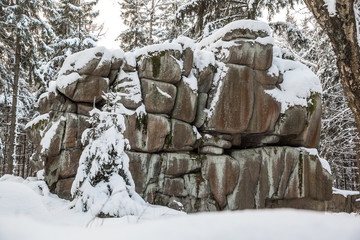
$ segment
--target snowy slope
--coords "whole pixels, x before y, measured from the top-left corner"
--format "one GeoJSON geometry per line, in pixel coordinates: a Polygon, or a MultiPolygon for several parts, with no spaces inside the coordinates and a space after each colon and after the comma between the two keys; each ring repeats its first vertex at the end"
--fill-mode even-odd
{"type": "Polygon", "coordinates": [[[259,239],[274,240],[283,239],[302,240],[306,239],[347,240],[360,240],[360,216],[344,214],[334,214],[286,209],[268,210],[252,210],[228,212],[206,213],[187,215],[174,215],[174,211],[163,207],[149,206],[141,217],[128,216],[120,218],[101,219],[92,217],[90,213],[83,213],[68,209],[69,202],[49,193],[44,182],[34,179],[26,180],[16,177],[6,176],[0,179],[0,240],[7,240],[65,240],[75,240],[84,239],[88,240],[111,239],[129,239],[133,240],[142,239],[169,239],[173,240],[194,239],[259,239]]]}

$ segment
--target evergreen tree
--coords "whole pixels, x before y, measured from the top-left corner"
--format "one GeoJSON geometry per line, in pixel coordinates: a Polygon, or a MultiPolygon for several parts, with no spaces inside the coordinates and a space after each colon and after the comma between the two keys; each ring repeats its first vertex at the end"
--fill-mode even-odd
{"type": "Polygon", "coordinates": [[[182,22],[188,18],[193,18],[194,20],[192,25],[189,30],[184,32],[185,35],[193,38],[197,38],[203,35],[208,35],[213,31],[224,26],[230,22],[241,19],[249,18],[250,19],[255,19],[260,16],[263,9],[266,8],[271,16],[281,8],[288,6],[289,5],[291,6],[299,0],[288,0],[284,1],[280,0],[233,0],[229,1],[213,0],[191,0],[182,5],[177,12],[178,24],[182,25],[182,22]]]}
{"type": "Polygon", "coordinates": [[[255,19],[260,16],[261,16],[263,10],[266,9],[268,13],[270,18],[281,9],[288,7],[293,8],[294,4],[301,2],[298,0],[248,0],[247,3],[247,18],[251,19],[255,19]]]}
{"type": "Polygon", "coordinates": [[[119,35],[117,39],[121,40],[120,41],[120,46],[124,51],[128,51],[132,50],[136,48],[145,46],[147,42],[144,27],[146,20],[146,12],[144,8],[145,2],[141,0],[123,0],[120,5],[121,7],[121,16],[123,20],[124,24],[129,27],[119,35]]]}
{"type": "Polygon", "coordinates": [[[124,116],[129,112],[122,104],[117,102],[116,94],[108,93],[105,96],[107,103],[101,111],[94,108],[91,112],[91,116],[90,121],[93,127],[86,130],[82,136],[82,142],[86,146],[79,160],[79,167],[71,191],[74,197],[73,205],[75,209],[86,212],[90,211],[97,216],[113,216],[118,217],[128,215],[141,215],[145,203],[135,191],[135,186],[129,168],[129,159],[125,151],[128,147],[128,141],[124,138],[125,122],[124,116]]]}
{"type": "Polygon", "coordinates": [[[184,0],[166,0],[165,8],[163,12],[159,26],[162,30],[163,31],[158,34],[160,41],[171,40],[176,38],[181,34],[187,29],[189,28],[189,18],[187,18],[183,20],[182,21],[178,18],[177,19],[176,15],[180,6],[184,4],[184,0]],[[179,22],[177,21],[181,21],[181,22],[181,25],[179,22]]]}
{"type": "Polygon", "coordinates": [[[150,45],[154,43],[158,43],[164,34],[162,27],[162,23],[163,21],[167,21],[169,20],[165,18],[165,13],[167,9],[168,4],[166,0],[146,0],[148,1],[144,1],[145,13],[146,18],[145,19],[144,23],[145,27],[144,27],[147,38],[147,45],[150,45]]]}
{"type": "Polygon", "coordinates": [[[40,16],[51,8],[53,3],[49,0],[40,0],[26,1],[18,0],[14,1],[6,0],[0,0],[0,27],[2,30],[0,41],[1,48],[6,51],[2,55],[6,57],[1,63],[1,74],[5,77],[2,83],[7,85],[6,92],[11,93],[11,102],[9,98],[7,103],[11,104],[9,138],[8,142],[9,146],[7,150],[6,169],[6,173],[13,174],[13,166],[15,159],[15,150],[16,130],[18,119],[20,112],[18,108],[27,100],[25,95],[22,93],[28,84],[31,84],[33,80],[37,80],[37,71],[39,59],[41,55],[40,49],[48,47],[44,44],[54,37],[54,33],[51,28],[40,16]],[[20,94],[19,93],[19,84],[25,85],[20,88],[20,94]]]}
{"type": "Polygon", "coordinates": [[[50,23],[56,36],[54,37],[49,45],[50,49],[49,54],[46,55],[42,63],[42,68],[40,69],[40,73],[44,82],[56,79],[57,74],[66,57],[76,52],[96,46],[97,37],[90,33],[94,25],[93,21],[95,17],[97,17],[99,13],[94,8],[98,1],[98,0],[87,1],[79,0],[59,0],[54,11],[48,17],[50,23]]]}

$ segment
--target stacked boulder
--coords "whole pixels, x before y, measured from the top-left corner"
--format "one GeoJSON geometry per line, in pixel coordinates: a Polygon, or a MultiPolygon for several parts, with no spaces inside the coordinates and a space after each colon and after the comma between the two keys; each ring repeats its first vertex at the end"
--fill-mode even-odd
{"type": "Polygon", "coordinates": [[[188,212],[290,206],[302,208],[323,209],[323,201],[331,199],[331,175],[323,166],[327,164],[307,148],[316,148],[319,144],[321,112],[320,96],[321,90],[319,81],[311,71],[299,63],[281,58],[281,51],[274,49],[268,25],[257,21],[244,20],[234,22],[197,43],[185,37],[179,38],[173,42],[149,46],[130,53],[96,48],[84,51],[70,57],[66,60],[56,82],[51,83],[48,91],[39,98],[39,110],[41,115],[28,124],[29,133],[38,144],[37,159],[43,159],[45,170],[45,179],[53,191],[63,197],[70,198],[70,188],[75,175],[82,149],[81,133],[90,126],[86,121],[93,107],[101,108],[104,103],[102,93],[108,91],[121,97],[121,102],[129,111],[126,120],[125,136],[129,141],[131,148],[127,153],[130,159],[130,169],[138,192],[147,202],[183,209],[188,212]]]}
{"type": "Polygon", "coordinates": [[[108,91],[109,87],[114,81],[123,62],[123,58],[124,52],[120,50],[113,53],[101,47],[75,54],[67,58],[59,74],[58,81],[54,81],[50,82],[48,91],[44,93],[39,97],[38,104],[38,110],[40,115],[27,124],[28,133],[37,147],[36,152],[32,158],[32,167],[44,168],[45,172],[45,179],[51,190],[61,197],[70,198],[70,189],[78,168],[78,161],[84,147],[81,142],[81,136],[85,129],[91,127],[88,121],[89,117],[89,112],[96,106],[101,105],[103,91],[104,92],[108,91]]]}

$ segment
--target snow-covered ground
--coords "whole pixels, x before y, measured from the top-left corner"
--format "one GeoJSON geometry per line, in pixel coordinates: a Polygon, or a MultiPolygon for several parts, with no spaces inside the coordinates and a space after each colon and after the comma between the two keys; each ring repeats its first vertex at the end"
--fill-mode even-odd
{"type": "Polygon", "coordinates": [[[360,219],[358,215],[324,213],[286,209],[268,210],[251,210],[241,211],[192,214],[187,215],[179,213],[167,208],[149,205],[142,216],[128,216],[120,218],[103,219],[95,218],[89,213],[77,212],[68,208],[69,202],[49,193],[45,183],[34,178],[26,180],[17,177],[7,176],[0,179],[0,240],[40,240],[44,239],[59,240],[84,239],[88,240],[111,239],[170,239],[174,240],[179,239],[265,239],[269,240],[274,239],[295,239],[360,240],[360,219]]]}

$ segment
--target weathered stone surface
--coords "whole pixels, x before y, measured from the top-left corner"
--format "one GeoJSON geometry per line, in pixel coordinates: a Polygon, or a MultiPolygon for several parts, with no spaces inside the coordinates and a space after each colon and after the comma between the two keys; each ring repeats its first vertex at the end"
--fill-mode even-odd
{"type": "Polygon", "coordinates": [[[239,181],[234,191],[234,193],[228,196],[229,209],[264,208],[266,205],[266,199],[293,199],[306,198],[323,201],[331,198],[331,176],[327,171],[323,169],[319,160],[316,156],[311,155],[305,151],[301,151],[295,148],[287,147],[268,147],[264,148],[233,151],[231,156],[239,162],[240,166],[240,176],[239,181]]]}
{"type": "Polygon", "coordinates": [[[254,107],[253,105],[254,110],[248,127],[247,132],[254,134],[258,133],[273,132],[277,121],[280,115],[280,108],[281,110],[280,104],[276,101],[269,95],[265,93],[265,89],[259,84],[255,84],[255,94],[254,107]]]}
{"type": "Polygon", "coordinates": [[[196,174],[188,174],[184,176],[185,186],[189,194],[189,196],[196,198],[204,199],[209,197],[210,195],[210,189],[208,181],[204,179],[200,172],[196,174]]]}
{"type": "Polygon", "coordinates": [[[267,135],[269,136],[265,136],[261,139],[261,143],[262,143],[266,145],[271,144],[275,144],[279,142],[280,141],[280,137],[275,135],[267,135]]]}
{"type": "Polygon", "coordinates": [[[41,95],[38,100],[38,110],[40,114],[41,115],[49,112],[50,110],[50,102],[48,98],[48,93],[44,93],[46,94],[41,95]]]}
{"type": "Polygon", "coordinates": [[[258,83],[262,85],[269,86],[279,84],[282,82],[282,78],[281,75],[277,77],[275,76],[269,75],[267,71],[254,70],[254,78],[257,82],[258,83]]]}
{"type": "Polygon", "coordinates": [[[66,119],[66,125],[64,137],[63,142],[63,149],[67,149],[71,148],[80,147],[81,145],[81,143],[79,142],[81,138],[81,135],[78,136],[77,131],[78,123],[78,119],[76,114],[67,114],[65,115],[66,119]]]}
{"type": "Polygon", "coordinates": [[[233,144],[229,141],[221,138],[225,137],[223,135],[215,136],[207,134],[205,134],[204,136],[203,134],[201,141],[202,139],[202,146],[212,146],[221,148],[226,149],[230,149],[232,145],[233,144]]]}
{"type": "Polygon", "coordinates": [[[108,77],[110,73],[111,69],[111,59],[109,58],[102,58],[101,60],[94,70],[91,74],[93,76],[97,76],[108,77]]]}
{"type": "Polygon", "coordinates": [[[45,157],[44,158],[44,179],[47,184],[49,187],[50,191],[54,191],[56,187],[56,185],[59,179],[59,156],[53,156],[55,157],[49,156],[45,157]]]}
{"type": "Polygon", "coordinates": [[[91,59],[88,63],[84,65],[79,69],[76,70],[76,69],[77,68],[73,69],[81,75],[92,75],[93,72],[96,67],[97,67],[101,60],[102,53],[98,52],[100,53],[95,54],[96,57],[91,59]]]}
{"type": "Polygon", "coordinates": [[[245,65],[257,70],[266,70],[270,68],[272,64],[273,54],[273,45],[269,44],[264,45],[257,42],[249,41],[238,40],[235,44],[228,48],[229,55],[220,60],[226,63],[231,63],[241,65],[245,65]]]}
{"type": "MultiPolygon", "coordinates": [[[[49,146],[48,150],[43,148],[42,153],[42,155],[49,156],[56,156],[60,153],[62,145],[63,138],[66,124],[66,118],[60,117],[55,124],[55,120],[52,124],[49,124],[47,129],[45,130],[46,132],[50,131],[48,136],[53,136],[49,139],[50,143],[47,145],[49,146]]],[[[42,141],[44,144],[48,144],[46,143],[42,141]]]]}
{"type": "MultiPolygon", "coordinates": [[[[214,110],[206,125],[206,129],[222,133],[234,134],[244,132],[247,128],[252,116],[255,97],[254,92],[253,72],[250,68],[242,66],[233,65],[227,65],[228,69],[225,77],[219,80],[222,82],[221,89],[216,89],[213,91],[220,91],[220,94],[214,110]],[[241,78],[237,77],[239,76],[244,76],[241,78]],[[235,81],[232,79],[238,79],[235,81]]],[[[213,99],[208,100],[208,108],[210,108],[213,99]]]]}
{"type": "Polygon", "coordinates": [[[168,151],[187,151],[192,150],[195,144],[196,140],[196,136],[191,125],[187,123],[175,119],[171,119],[171,131],[170,135],[167,136],[165,150],[168,151]]]}
{"type": "Polygon", "coordinates": [[[159,151],[163,148],[163,144],[166,137],[169,133],[170,131],[168,118],[167,120],[165,117],[154,115],[150,115],[149,113],[148,118],[147,133],[147,140],[148,152],[153,152],[149,150],[158,151],[159,151]]]}
{"type": "Polygon", "coordinates": [[[182,178],[178,178],[174,179],[165,178],[164,189],[164,193],[165,195],[178,197],[187,196],[188,194],[184,186],[184,181],[182,178]]]}
{"type": "Polygon", "coordinates": [[[332,189],[330,186],[332,182],[332,178],[329,172],[322,167],[322,165],[317,156],[307,154],[303,150],[302,154],[304,159],[303,168],[304,195],[313,199],[323,201],[328,200],[332,198],[332,189]]]}
{"type": "Polygon", "coordinates": [[[255,187],[260,174],[261,165],[260,156],[256,155],[249,157],[251,156],[245,158],[246,160],[241,161],[243,153],[244,155],[247,152],[241,153],[236,152],[232,153],[232,157],[239,161],[239,179],[234,189],[232,194],[227,197],[228,206],[230,210],[240,209],[244,209],[248,208],[249,209],[256,208],[255,197],[257,190],[255,187]]]}
{"type": "Polygon", "coordinates": [[[50,104],[50,107],[49,114],[52,115],[57,112],[61,112],[76,113],[76,104],[74,103],[69,99],[68,99],[58,92],[57,91],[55,92],[49,92],[48,95],[48,100],[50,104]]]}
{"type": "Polygon", "coordinates": [[[231,193],[234,189],[238,180],[239,174],[239,163],[229,156],[224,155],[222,156],[216,156],[206,155],[206,158],[203,164],[202,172],[203,178],[209,181],[210,187],[215,199],[222,208],[227,204],[226,196],[231,193]]]}
{"type": "Polygon", "coordinates": [[[147,189],[148,185],[158,181],[159,176],[161,167],[161,160],[159,155],[153,154],[134,152],[127,151],[126,152],[130,159],[129,166],[130,171],[134,180],[136,192],[144,195],[147,189]]]}
{"type": "Polygon", "coordinates": [[[198,80],[198,89],[199,93],[208,93],[211,87],[211,86],[216,68],[214,66],[210,65],[199,71],[198,71],[196,75],[198,80]]]}
{"type": "Polygon", "coordinates": [[[66,126],[64,135],[63,144],[62,148],[65,149],[76,148],[80,148],[82,147],[81,140],[82,133],[88,128],[92,126],[88,122],[88,117],[75,114],[67,113],[65,114],[66,120],[66,126]]]}
{"type": "Polygon", "coordinates": [[[179,196],[179,197],[172,196],[170,197],[166,195],[161,194],[157,194],[154,200],[154,204],[160,204],[179,211],[184,211],[188,213],[190,213],[200,211],[215,211],[220,210],[216,201],[210,198],[200,198],[188,197],[190,196],[183,197],[179,196]]]}
{"type": "Polygon", "coordinates": [[[229,41],[233,40],[246,38],[249,39],[255,39],[259,37],[266,37],[270,35],[267,32],[263,31],[254,31],[248,28],[234,28],[236,29],[232,29],[223,36],[222,39],[224,41],[229,41]]]}
{"type": "Polygon", "coordinates": [[[224,153],[224,149],[219,147],[213,146],[202,146],[204,147],[200,147],[199,152],[199,153],[204,154],[221,155],[224,153]]]}
{"type": "Polygon", "coordinates": [[[146,188],[147,184],[147,173],[148,171],[151,154],[147,153],[131,152],[126,152],[130,160],[129,163],[129,169],[131,173],[134,180],[136,193],[143,194],[146,188]]]}
{"type": "Polygon", "coordinates": [[[141,117],[136,117],[138,116],[135,114],[127,116],[126,126],[126,130],[123,135],[128,139],[131,147],[131,150],[135,151],[146,152],[158,152],[162,150],[165,142],[165,139],[170,132],[170,124],[169,120],[165,117],[161,115],[148,114],[141,117]]]}
{"type": "Polygon", "coordinates": [[[151,56],[142,56],[142,61],[141,59],[138,71],[140,78],[145,78],[164,82],[171,83],[175,84],[181,80],[181,69],[179,64],[178,64],[176,56],[181,54],[179,52],[169,51],[163,51],[151,53],[151,56]]]}
{"type": "Polygon", "coordinates": [[[195,119],[197,107],[198,96],[197,92],[193,91],[189,85],[182,80],[177,87],[177,94],[174,108],[172,114],[172,118],[190,123],[192,123],[195,119]]]}
{"type": "Polygon", "coordinates": [[[82,102],[91,103],[95,102],[96,103],[102,100],[102,94],[107,91],[109,82],[108,78],[98,76],[82,75],[70,84],[63,86],[64,85],[57,86],[58,91],[59,91],[74,102],[82,102]]]}
{"type": "Polygon", "coordinates": [[[79,161],[74,161],[74,159],[80,159],[81,153],[82,153],[82,149],[72,149],[68,150],[65,150],[61,152],[59,159],[59,178],[63,179],[66,178],[75,177],[79,165],[79,161]]]}
{"type": "Polygon", "coordinates": [[[75,179],[76,178],[68,178],[66,179],[62,179],[57,182],[55,192],[59,197],[65,199],[70,200],[72,199],[71,194],[71,188],[72,184],[75,179]]]}
{"type": "Polygon", "coordinates": [[[125,61],[123,67],[122,65],[122,70],[126,72],[136,72],[136,65],[132,65],[127,61],[125,61]]]}
{"type": "Polygon", "coordinates": [[[76,113],[76,104],[70,100],[68,99],[66,99],[65,102],[62,107],[61,111],[67,113],[76,113]]]}
{"type": "Polygon", "coordinates": [[[186,174],[193,172],[200,171],[201,167],[201,160],[199,155],[192,154],[188,153],[162,153],[161,157],[165,163],[164,174],[166,175],[170,175],[175,177],[179,177],[186,174]]]}
{"type": "Polygon", "coordinates": [[[119,70],[119,69],[122,65],[124,61],[124,51],[120,49],[116,49],[118,50],[114,50],[113,53],[111,64],[111,70],[119,70]]]}
{"type": "Polygon", "coordinates": [[[319,144],[320,140],[321,122],[321,96],[318,94],[314,94],[309,101],[312,101],[312,104],[309,105],[307,109],[307,121],[305,124],[306,126],[304,131],[294,139],[294,144],[298,146],[303,146],[309,148],[317,148],[319,144]]]}
{"type": "Polygon", "coordinates": [[[37,153],[38,155],[41,150],[41,148],[40,144],[42,136],[41,132],[44,131],[47,126],[49,122],[49,115],[48,114],[42,115],[38,116],[38,120],[34,122],[33,120],[32,124],[28,124],[26,129],[25,129],[27,134],[32,141],[33,143],[36,147],[38,151],[37,153]]]}
{"type": "Polygon", "coordinates": [[[145,79],[141,79],[141,90],[142,90],[145,107],[147,112],[152,113],[161,113],[165,114],[170,115],[172,110],[174,106],[177,89],[174,85],[166,83],[149,80],[145,79]]]}
{"type": "Polygon", "coordinates": [[[300,198],[298,199],[290,199],[278,200],[268,199],[266,202],[266,208],[285,208],[304,209],[318,211],[325,211],[326,209],[326,204],[324,201],[320,201],[309,198],[300,198]]]}
{"type": "Polygon", "coordinates": [[[66,101],[65,97],[63,95],[52,92],[49,92],[48,94],[48,98],[50,105],[50,111],[48,112],[58,112],[63,111],[65,101],[66,101]]]}
{"type": "Polygon", "coordinates": [[[77,114],[79,115],[90,116],[90,111],[94,108],[92,104],[81,103],[77,103],[79,104],[76,104],[77,108],[77,114]]]}
{"type": "Polygon", "coordinates": [[[204,110],[206,107],[208,96],[206,93],[199,93],[196,114],[195,122],[193,124],[198,128],[200,128],[205,122],[207,114],[206,113],[204,110]]]}
{"type": "Polygon", "coordinates": [[[360,201],[357,201],[357,199],[360,199],[360,194],[350,194],[346,196],[337,193],[333,193],[331,200],[326,202],[327,211],[336,212],[343,212],[350,213],[354,212],[356,213],[360,213],[360,201]]]}
{"type": "Polygon", "coordinates": [[[121,70],[119,74],[112,87],[112,91],[122,96],[120,101],[119,102],[123,104],[126,108],[131,109],[136,109],[140,106],[142,105],[142,94],[141,90],[140,81],[138,77],[136,72],[128,72],[128,73],[121,70]]]}
{"type": "Polygon", "coordinates": [[[191,49],[192,48],[187,47],[183,52],[183,75],[188,77],[192,69],[194,57],[193,52],[191,49]]]}
{"type": "Polygon", "coordinates": [[[300,134],[303,131],[305,127],[306,121],[306,109],[300,106],[295,106],[286,110],[284,114],[281,114],[281,116],[275,127],[275,133],[281,135],[281,136],[296,135],[300,134]]]}
{"type": "Polygon", "coordinates": [[[36,152],[29,161],[29,165],[31,170],[31,174],[29,175],[33,175],[39,171],[43,169],[44,169],[44,161],[41,160],[41,158],[40,154],[36,152]]]}
{"type": "Polygon", "coordinates": [[[117,77],[119,73],[119,70],[111,70],[109,74],[109,86],[113,85],[113,84],[117,77]]]}

